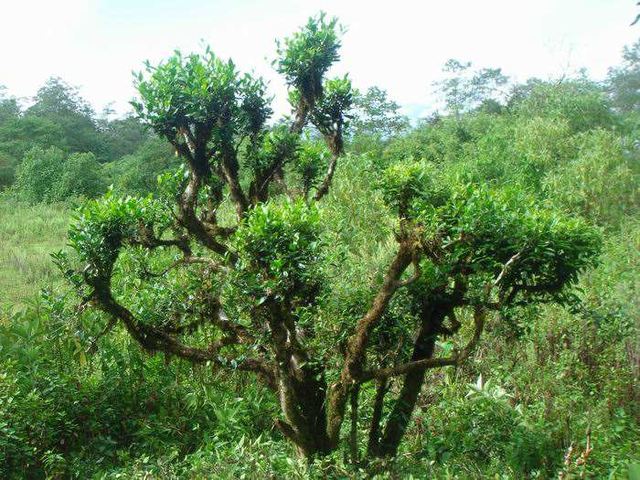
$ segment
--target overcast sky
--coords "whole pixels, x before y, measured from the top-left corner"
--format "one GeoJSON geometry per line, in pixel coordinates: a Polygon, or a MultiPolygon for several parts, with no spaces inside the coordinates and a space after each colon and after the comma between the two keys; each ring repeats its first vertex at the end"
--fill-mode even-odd
{"type": "Polygon", "coordinates": [[[49,76],[56,75],[81,88],[81,93],[99,111],[112,100],[120,113],[128,111],[128,102],[134,95],[131,70],[140,70],[143,60],[157,62],[178,48],[186,52],[200,49],[202,42],[210,44],[218,56],[231,57],[241,69],[254,71],[269,80],[271,93],[276,95],[276,109],[281,113],[285,107],[284,83],[270,66],[275,54],[275,39],[284,37],[320,10],[339,17],[348,30],[343,39],[342,61],[331,73],[342,74],[348,71],[356,87],[363,89],[373,85],[381,86],[414,117],[434,108],[433,82],[441,78],[440,70],[449,57],[471,62],[478,67],[501,67],[505,73],[520,81],[532,76],[548,78],[585,67],[593,77],[603,78],[609,65],[619,63],[622,46],[638,40],[640,25],[628,26],[639,11],[635,0],[386,0],[224,0],[4,0],[0,8],[0,85],[6,85],[10,94],[21,97],[31,97],[49,76]]]}

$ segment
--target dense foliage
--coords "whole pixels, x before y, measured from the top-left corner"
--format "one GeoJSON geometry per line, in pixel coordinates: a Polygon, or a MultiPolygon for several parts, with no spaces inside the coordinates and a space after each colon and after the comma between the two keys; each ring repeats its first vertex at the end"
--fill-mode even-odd
{"type": "MultiPolygon", "coordinates": [[[[448,61],[442,88],[448,111],[410,128],[383,90],[355,91],[348,77],[324,78],[339,55],[341,26],[321,14],[278,45],[275,66],[289,85],[292,116],[274,124],[265,84],[212,53],[173,56],[136,74],[136,117],[99,121],[73,88],[54,78],[38,94],[35,105],[23,112],[14,98],[0,97],[0,173],[11,186],[3,198],[1,269],[23,274],[26,260],[12,253],[14,235],[25,246],[33,241],[11,211],[18,209],[46,218],[56,207],[25,205],[89,197],[73,214],[67,237],[69,248],[53,256],[70,289],[54,282],[30,308],[0,312],[0,474],[12,478],[270,478],[424,478],[632,478],[639,467],[637,303],[638,249],[638,110],[632,89],[637,47],[625,50],[625,65],[611,69],[606,86],[580,76],[556,82],[533,80],[513,86],[498,68],[472,71],[467,63],[448,61]]],[[[34,238],[49,230],[33,223],[34,238]]]]}
{"type": "Polygon", "coordinates": [[[105,191],[106,187],[101,165],[92,153],[74,153],[68,156],[55,146],[45,150],[39,147],[35,147],[24,154],[24,158],[16,170],[16,179],[14,185],[17,197],[22,200],[35,203],[40,201],[47,202],[61,201],[76,196],[96,197],[105,191]]]}

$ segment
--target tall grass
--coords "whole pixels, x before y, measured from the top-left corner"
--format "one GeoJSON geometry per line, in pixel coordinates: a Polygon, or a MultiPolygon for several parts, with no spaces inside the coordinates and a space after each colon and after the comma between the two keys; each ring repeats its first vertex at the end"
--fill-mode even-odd
{"type": "Polygon", "coordinates": [[[70,211],[68,206],[61,204],[45,205],[47,204],[30,205],[11,201],[0,201],[0,309],[7,309],[20,306],[31,299],[42,289],[56,286],[61,279],[49,255],[64,246],[70,211]]]}

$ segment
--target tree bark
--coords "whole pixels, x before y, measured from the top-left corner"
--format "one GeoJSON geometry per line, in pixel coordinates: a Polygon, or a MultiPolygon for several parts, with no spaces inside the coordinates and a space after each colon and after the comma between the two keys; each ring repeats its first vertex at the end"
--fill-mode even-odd
{"type": "Polygon", "coordinates": [[[383,413],[384,399],[387,392],[388,378],[384,378],[379,380],[377,385],[372,417],[370,427],[367,451],[367,455],[371,457],[379,456],[380,428],[383,413]]]}
{"type": "Polygon", "coordinates": [[[350,442],[350,452],[352,464],[357,464],[359,460],[357,435],[358,421],[358,401],[360,386],[356,384],[353,387],[351,393],[350,405],[351,411],[351,419],[350,442]]]}
{"type": "Polygon", "coordinates": [[[384,313],[389,303],[400,285],[399,280],[406,269],[410,265],[413,254],[413,246],[408,239],[403,239],[400,243],[396,257],[388,268],[381,287],[366,315],[359,320],[354,335],[350,338],[340,378],[332,385],[328,393],[329,417],[327,431],[332,444],[337,444],[341,427],[343,422],[350,387],[354,381],[359,381],[364,366],[366,349],[371,333],[384,313]]]}
{"type": "MultiPolygon", "coordinates": [[[[377,450],[374,454],[380,457],[395,456],[409,423],[425,378],[427,368],[421,368],[406,374],[402,387],[391,414],[388,420],[377,450]]],[[[441,330],[442,323],[446,315],[446,310],[441,306],[425,307],[422,316],[422,322],[413,347],[412,361],[416,361],[431,358],[434,352],[436,339],[441,330]]]]}

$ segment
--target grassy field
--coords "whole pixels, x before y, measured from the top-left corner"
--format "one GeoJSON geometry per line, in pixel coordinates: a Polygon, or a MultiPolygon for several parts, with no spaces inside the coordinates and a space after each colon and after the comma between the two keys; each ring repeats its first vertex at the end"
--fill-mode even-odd
{"type": "Polygon", "coordinates": [[[29,205],[12,202],[0,202],[0,309],[19,308],[27,302],[32,300],[41,289],[54,286],[61,280],[50,256],[50,254],[64,247],[70,210],[66,205],[29,205]]]}

